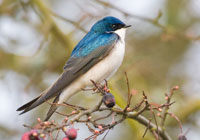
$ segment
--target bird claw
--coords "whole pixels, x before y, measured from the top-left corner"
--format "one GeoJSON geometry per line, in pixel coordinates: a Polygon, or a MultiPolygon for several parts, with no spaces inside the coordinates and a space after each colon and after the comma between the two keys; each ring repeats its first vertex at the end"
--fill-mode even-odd
{"type": "Polygon", "coordinates": [[[105,82],[103,90],[108,93],[109,91],[110,93],[110,90],[107,85],[107,81],[105,79],[105,82]]]}
{"type": "Polygon", "coordinates": [[[114,124],[116,122],[114,117],[115,117],[114,111],[112,114],[112,120],[111,124],[114,124]]]}

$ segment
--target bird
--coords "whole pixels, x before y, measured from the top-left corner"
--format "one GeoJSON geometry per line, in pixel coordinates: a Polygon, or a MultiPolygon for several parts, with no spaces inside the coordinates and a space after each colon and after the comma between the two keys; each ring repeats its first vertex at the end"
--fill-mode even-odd
{"type": "Polygon", "coordinates": [[[124,58],[125,50],[125,37],[126,29],[132,25],[127,25],[119,19],[115,17],[111,16],[107,16],[98,21],[94,24],[86,35],[80,41],[74,48],[68,60],[64,66],[62,74],[58,78],[51,86],[42,92],[39,96],[18,108],[17,111],[22,111],[20,115],[25,113],[35,108],[50,99],[54,97],[53,103],[47,113],[46,117],[43,121],[48,121],[57,108],[56,104],[59,104],[67,101],[74,95],[86,87],[92,86],[91,80],[97,83],[101,83],[105,80],[109,80],[116,72],[119,68],[124,58]]]}

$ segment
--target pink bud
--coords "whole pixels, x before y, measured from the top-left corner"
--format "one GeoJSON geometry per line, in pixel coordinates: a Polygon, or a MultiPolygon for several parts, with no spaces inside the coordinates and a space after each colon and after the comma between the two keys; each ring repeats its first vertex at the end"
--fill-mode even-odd
{"type": "Polygon", "coordinates": [[[90,116],[89,115],[88,120],[91,120],[92,117],[90,116]]]}
{"type": "Polygon", "coordinates": [[[50,122],[46,121],[44,123],[45,127],[46,126],[50,125],[50,122]]]}
{"type": "Polygon", "coordinates": [[[177,86],[174,87],[174,90],[178,90],[179,88],[178,84],[177,86]]]}
{"type": "Polygon", "coordinates": [[[165,96],[165,100],[168,100],[170,98],[167,96],[165,96]]]}
{"type": "Polygon", "coordinates": [[[64,120],[66,123],[68,121],[68,117],[67,116],[64,120]]]}
{"type": "Polygon", "coordinates": [[[157,113],[157,116],[160,117],[162,115],[159,113],[157,113]]]}
{"type": "Polygon", "coordinates": [[[41,119],[39,118],[37,118],[38,123],[41,123],[41,119]]]}
{"type": "Polygon", "coordinates": [[[162,112],[162,108],[158,108],[158,111],[161,112],[162,112]]]}
{"type": "Polygon", "coordinates": [[[99,133],[99,130],[94,130],[94,133],[97,134],[99,133]]]}
{"type": "Polygon", "coordinates": [[[102,129],[104,128],[100,125],[98,125],[99,130],[100,129],[102,129]]]}
{"type": "Polygon", "coordinates": [[[129,106],[127,109],[128,112],[132,110],[131,109],[129,106]]]}
{"type": "Polygon", "coordinates": [[[74,110],[73,109],[72,114],[76,114],[78,112],[74,110]]]}

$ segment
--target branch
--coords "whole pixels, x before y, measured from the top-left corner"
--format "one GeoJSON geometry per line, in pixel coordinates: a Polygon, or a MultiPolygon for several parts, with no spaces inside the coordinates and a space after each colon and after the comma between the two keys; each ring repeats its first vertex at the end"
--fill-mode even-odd
{"type": "MultiPolygon", "coordinates": [[[[95,106],[91,108],[86,108],[79,106],[66,103],[60,104],[55,105],[69,107],[74,110],[68,114],[57,112],[60,116],[65,116],[65,118],[61,124],[57,124],[53,121],[43,122],[38,118],[38,124],[34,127],[25,125],[23,126],[28,127],[31,129],[37,129],[39,134],[43,134],[43,136],[48,135],[53,139],[52,133],[57,130],[56,140],[61,129],[68,137],[66,127],[71,127],[75,123],[84,123],[88,128],[88,130],[93,134],[84,140],[96,139],[100,135],[106,133],[104,139],[109,132],[109,130],[113,128],[127,119],[135,120],[146,127],[143,138],[149,128],[150,131],[156,139],[160,138],[164,140],[172,140],[168,133],[162,129],[164,127],[159,126],[156,120],[156,115],[155,117],[154,111],[163,111],[162,108],[167,109],[174,103],[170,103],[172,95],[174,90],[178,89],[177,87],[172,89],[170,93],[167,97],[167,103],[159,105],[157,104],[149,103],[148,98],[143,91],[143,99],[135,107],[131,108],[130,106],[131,96],[130,92],[128,78],[126,74],[128,93],[128,97],[127,104],[125,109],[119,107],[115,107],[111,108],[106,105],[103,99],[105,99],[104,96],[107,96],[109,90],[107,87],[107,81],[104,86],[100,85],[91,80],[97,91],[96,92],[101,94],[101,98],[99,102],[95,106]],[[94,113],[103,111],[108,111],[109,113],[105,116],[100,115],[95,117],[94,113]],[[105,123],[99,123],[110,117],[112,117],[112,122],[107,124],[105,123]],[[153,117],[148,119],[142,115],[145,111],[149,113],[153,117]],[[114,113],[116,117],[118,116],[116,121],[114,118],[114,113]],[[151,118],[155,119],[155,123],[153,123],[151,118]],[[104,102],[105,106],[102,106],[104,102]],[[153,105],[158,107],[152,107],[153,105]],[[137,109],[137,111],[134,110],[137,109]]],[[[163,113],[163,117],[168,114],[177,120],[181,129],[181,134],[183,133],[182,128],[180,120],[173,113],[169,113],[166,109],[163,113]]],[[[165,117],[163,121],[167,118],[165,117]]],[[[72,130],[75,131],[77,130],[72,130]]]]}
{"type": "Polygon", "coordinates": [[[150,129],[155,130],[159,132],[159,134],[163,140],[172,140],[168,133],[167,132],[163,132],[161,128],[159,126],[157,130],[157,127],[154,123],[150,122],[149,124],[149,120],[143,116],[142,115],[138,115],[137,118],[134,113],[129,113],[128,112],[127,117],[137,121],[141,124],[147,127],[149,126],[150,129]]]}

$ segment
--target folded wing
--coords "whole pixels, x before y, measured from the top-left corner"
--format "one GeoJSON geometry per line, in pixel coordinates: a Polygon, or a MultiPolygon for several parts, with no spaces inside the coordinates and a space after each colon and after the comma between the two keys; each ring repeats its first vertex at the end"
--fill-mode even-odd
{"type": "Polygon", "coordinates": [[[112,50],[112,49],[118,40],[119,37],[115,34],[110,33],[106,34],[99,35],[91,40],[86,42],[87,43],[81,43],[81,47],[78,43],[73,52],[77,51],[75,52],[69,59],[64,67],[64,71],[63,72],[56,82],[50,87],[48,89],[41,93],[41,95],[29,102],[17,109],[17,111],[21,111],[23,110],[22,114],[29,111],[48,100],[54,97],[59,96],[61,91],[77,78],[86,72],[92,67],[109,54],[110,50],[112,50]]]}

